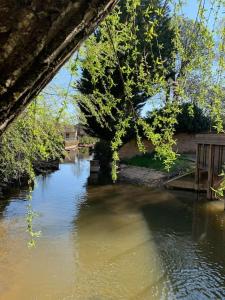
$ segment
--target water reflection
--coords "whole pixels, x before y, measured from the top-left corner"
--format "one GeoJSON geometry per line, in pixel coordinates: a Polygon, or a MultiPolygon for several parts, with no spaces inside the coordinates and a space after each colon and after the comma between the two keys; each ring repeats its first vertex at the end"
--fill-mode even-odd
{"type": "Polygon", "coordinates": [[[223,204],[218,202],[214,203],[201,202],[203,203],[192,202],[194,195],[189,194],[173,193],[175,198],[168,203],[160,203],[155,205],[149,204],[143,208],[143,213],[149,226],[149,230],[155,232],[154,237],[161,259],[162,259],[167,280],[170,286],[167,298],[188,299],[224,299],[225,295],[225,269],[224,248],[225,250],[224,238],[225,228],[224,224],[225,216],[223,209],[223,204]],[[220,220],[217,219],[219,214],[220,220]]]}
{"type": "Polygon", "coordinates": [[[93,157],[90,154],[90,149],[88,148],[84,148],[80,149],[68,150],[64,159],[64,163],[76,163],[76,164],[80,162],[80,160],[85,159],[90,159],[93,157]]]}
{"type": "Polygon", "coordinates": [[[31,251],[26,248],[26,237],[24,216],[26,203],[15,196],[10,196],[7,206],[3,205],[0,220],[0,300],[19,299],[55,299],[96,300],[177,299],[224,299],[225,261],[224,251],[225,243],[225,217],[222,203],[195,202],[193,194],[180,192],[156,191],[145,188],[127,185],[110,185],[99,186],[86,185],[89,174],[89,161],[79,157],[77,164],[65,163],[60,166],[60,170],[44,178],[40,177],[33,194],[33,208],[41,214],[35,225],[42,231],[43,237],[39,239],[37,248],[31,251]]]}
{"type": "Polygon", "coordinates": [[[205,256],[206,254],[212,262],[216,263],[220,263],[221,260],[225,266],[225,263],[225,213],[222,209],[222,203],[218,202],[212,202],[196,205],[195,203],[193,210],[193,239],[198,243],[201,250],[205,252],[205,256]]]}

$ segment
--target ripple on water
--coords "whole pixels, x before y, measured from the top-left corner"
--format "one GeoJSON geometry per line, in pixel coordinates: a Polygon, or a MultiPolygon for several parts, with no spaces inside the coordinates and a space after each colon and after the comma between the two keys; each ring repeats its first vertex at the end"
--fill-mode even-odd
{"type": "Polygon", "coordinates": [[[88,300],[128,300],[225,299],[225,250],[225,221],[224,214],[220,212],[220,206],[201,203],[193,203],[193,194],[151,190],[147,188],[127,185],[108,185],[95,187],[86,185],[89,174],[89,163],[85,160],[78,164],[61,165],[60,170],[52,174],[35,188],[33,202],[35,210],[39,212],[41,216],[35,220],[35,228],[42,230],[43,237],[38,241],[37,249],[30,251],[26,248],[27,234],[23,215],[27,203],[15,195],[2,208],[3,212],[0,216],[0,300],[26,300],[35,299],[40,300],[61,299],[88,300]]]}

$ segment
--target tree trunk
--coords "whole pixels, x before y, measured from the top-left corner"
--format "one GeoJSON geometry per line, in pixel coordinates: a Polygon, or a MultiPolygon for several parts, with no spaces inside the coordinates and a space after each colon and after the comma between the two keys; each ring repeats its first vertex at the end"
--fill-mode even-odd
{"type": "Polygon", "coordinates": [[[80,45],[85,38],[91,33],[97,25],[112,8],[117,0],[19,0],[1,0],[0,5],[0,109],[0,134],[5,130],[8,125],[25,107],[46,85],[54,76],[63,64],[67,61],[80,45]]]}

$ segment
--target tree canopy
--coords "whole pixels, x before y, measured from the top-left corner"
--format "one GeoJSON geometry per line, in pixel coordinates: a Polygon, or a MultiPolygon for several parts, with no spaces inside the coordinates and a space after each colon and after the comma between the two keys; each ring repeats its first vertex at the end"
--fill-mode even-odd
{"type": "MultiPolygon", "coordinates": [[[[177,122],[175,125],[175,133],[188,133],[192,134],[199,133],[208,132],[211,130],[212,126],[210,116],[202,109],[195,104],[194,103],[191,107],[189,103],[185,103],[180,106],[180,111],[177,116],[177,122]]],[[[154,124],[155,112],[149,112],[147,117],[145,119],[148,124],[152,125],[153,122],[154,124]]],[[[157,111],[157,116],[158,114],[163,115],[165,110],[161,109],[157,111]]],[[[161,132],[161,128],[158,128],[158,132],[161,132]]]]}
{"type": "MultiPolygon", "coordinates": [[[[125,101],[126,97],[124,86],[129,79],[131,71],[124,73],[121,71],[129,66],[130,70],[133,70],[132,80],[137,83],[139,75],[139,71],[136,67],[145,60],[149,67],[149,70],[153,76],[160,71],[157,64],[157,58],[160,56],[166,66],[172,65],[173,41],[173,32],[170,27],[169,7],[160,1],[153,1],[153,10],[148,12],[149,5],[149,1],[142,0],[141,5],[136,7],[136,15],[132,16],[132,10],[129,6],[126,1],[120,1],[113,22],[113,28],[111,19],[106,21],[106,26],[100,26],[96,31],[90,43],[88,41],[85,46],[85,55],[82,60],[81,69],[82,74],[80,79],[76,86],[82,99],[84,95],[92,99],[93,104],[98,110],[99,103],[94,94],[97,89],[101,94],[106,96],[102,100],[105,106],[110,105],[109,103],[113,98],[118,100],[116,106],[112,108],[111,113],[113,117],[107,117],[107,126],[102,126],[93,115],[89,105],[84,105],[84,101],[78,101],[78,105],[86,117],[87,125],[87,129],[90,134],[100,137],[106,140],[110,140],[113,138],[116,126],[120,117],[119,111],[124,110],[129,114],[129,110],[133,109],[138,114],[147,99],[150,95],[144,91],[141,85],[135,84],[130,86],[132,97],[132,105],[128,105],[125,101]],[[95,68],[96,62],[92,57],[93,50],[98,58],[98,63],[103,64],[108,59],[109,51],[112,51],[111,55],[116,55],[118,59],[114,60],[110,59],[110,64],[106,65],[104,70],[105,76],[99,76],[95,82],[90,68],[95,68]],[[128,24],[131,17],[134,17],[132,21],[135,26],[135,32],[132,40],[130,42],[132,48],[135,45],[135,52],[127,46],[129,36],[129,32],[124,33],[124,27],[128,24]],[[149,29],[147,26],[150,21],[153,22],[156,18],[158,20],[156,26],[157,35],[153,39],[151,44],[146,40],[146,34],[149,29]],[[114,34],[116,34],[120,47],[120,51],[115,51],[112,39],[114,34]],[[156,12],[162,10],[160,15],[156,12]],[[126,40],[123,39],[126,33],[126,40]],[[112,97],[109,99],[109,93],[112,97]]],[[[127,138],[134,133],[129,132],[127,138]]],[[[152,93],[156,92],[152,89],[152,93]]]]}
{"type": "MultiPolygon", "coordinates": [[[[110,127],[110,121],[114,122],[113,130],[110,136],[113,155],[113,166],[112,170],[113,178],[116,179],[118,155],[118,151],[129,129],[133,127],[140,151],[145,151],[139,132],[141,130],[154,145],[158,156],[164,159],[165,164],[168,168],[176,158],[176,153],[171,149],[174,143],[173,136],[178,117],[182,109],[182,103],[189,103],[189,111],[192,115],[194,104],[208,111],[216,129],[220,133],[223,129],[223,119],[224,79],[223,75],[225,63],[224,51],[225,27],[221,25],[220,15],[224,4],[222,0],[214,0],[209,9],[205,9],[205,2],[200,1],[196,15],[196,20],[189,20],[182,15],[183,1],[169,1],[171,12],[169,12],[166,3],[154,1],[128,0],[120,3],[88,40],[83,48],[78,61],[84,71],[80,86],[80,93],[76,98],[80,106],[86,113],[86,117],[94,117],[102,128],[110,127]],[[155,101],[155,94],[160,101],[159,105],[163,110],[163,114],[154,109],[154,122],[150,125],[142,118],[136,107],[136,99],[147,100],[153,108],[155,101]],[[166,42],[160,39],[160,27],[164,23],[171,34],[166,42]],[[197,77],[199,81],[195,90],[190,91],[189,87],[192,79],[197,77]],[[164,43],[169,43],[169,52],[162,53],[166,50],[164,43]],[[208,26],[209,18],[213,18],[213,26],[208,26]],[[140,11],[144,17],[139,19],[140,11]],[[212,96],[209,102],[209,92],[212,96]],[[160,133],[157,128],[161,128],[160,133]]],[[[77,63],[72,68],[76,69],[77,63]]]]}

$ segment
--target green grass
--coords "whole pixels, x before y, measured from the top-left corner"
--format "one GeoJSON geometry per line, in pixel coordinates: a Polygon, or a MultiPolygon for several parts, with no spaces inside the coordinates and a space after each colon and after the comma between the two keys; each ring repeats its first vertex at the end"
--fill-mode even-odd
{"type": "MultiPolygon", "coordinates": [[[[154,154],[144,154],[142,155],[136,156],[132,158],[123,160],[123,163],[134,166],[145,167],[156,170],[165,172],[166,171],[164,166],[163,161],[158,158],[155,158],[154,154]]],[[[177,172],[177,173],[181,172],[185,172],[191,170],[193,163],[192,163],[182,155],[180,155],[171,168],[169,172],[170,173],[177,172]]]]}

